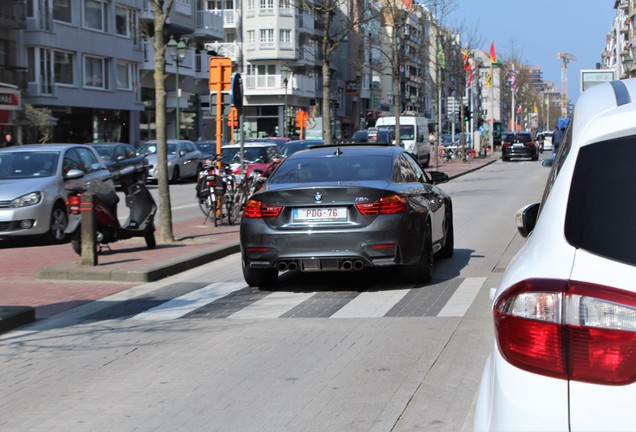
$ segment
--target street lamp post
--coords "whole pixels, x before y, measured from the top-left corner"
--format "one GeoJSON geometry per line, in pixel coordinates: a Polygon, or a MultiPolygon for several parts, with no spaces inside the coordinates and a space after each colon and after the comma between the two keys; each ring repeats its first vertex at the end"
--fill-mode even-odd
{"type": "Polygon", "coordinates": [[[181,37],[178,43],[172,35],[167,45],[167,49],[168,53],[176,65],[176,125],[175,138],[180,140],[180,100],[181,92],[179,80],[179,70],[180,64],[186,57],[187,46],[185,42],[181,37]]]}
{"type": "Polygon", "coordinates": [[[281,66],[281,71],[283,82],[285,88],[283,120],[283,136],[287,138],[288,132],[288,121],[287,117],[288,109],[288,82],[292,72],[291,68],[285,64],[281,66]]]}

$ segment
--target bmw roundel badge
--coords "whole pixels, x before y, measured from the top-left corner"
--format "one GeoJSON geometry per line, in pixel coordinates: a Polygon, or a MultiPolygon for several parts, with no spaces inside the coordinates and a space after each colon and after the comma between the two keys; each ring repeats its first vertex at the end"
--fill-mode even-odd
{"type": "Polygon", "coordinates": [[[314,196],[314,200],[317,202],[323,201],[322,200],[323,196],[322,195],[320,192],[316,192],[314,196]]]}

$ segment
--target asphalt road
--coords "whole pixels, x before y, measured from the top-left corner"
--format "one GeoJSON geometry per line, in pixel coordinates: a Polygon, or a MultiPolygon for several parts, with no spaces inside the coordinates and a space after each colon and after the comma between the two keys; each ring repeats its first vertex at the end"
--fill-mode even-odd
{"type": "Polygon", "coordinates": [[[284,275],[275,292],[248,288],[242,278],[238,254],[163,280],[138,286],[31,327],[29,331],[15,331],[0,337],[0,383],[0,429],[15,431],[80,431],[113,430],[158,431],[458,431],[471,430],[473,405],[484,362],[492,342],[489,290],[497,285],[508,261],[523,242],[514,225],[514,212],[523,205],[539,199],[549,171],[536,162],[497,163],[443,185],[454,198],[456,256],[436,263],[433,283],[420,287],[401,280],[396,274],[374,272],[318,275],[284,275]]]}

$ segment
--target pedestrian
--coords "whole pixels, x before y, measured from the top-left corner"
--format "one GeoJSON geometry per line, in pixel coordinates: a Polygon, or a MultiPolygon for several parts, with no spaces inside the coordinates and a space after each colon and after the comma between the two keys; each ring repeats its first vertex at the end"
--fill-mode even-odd
{"type": "Polygon", "coordinates": [[[555,157],[557,153],[558,148],[562,141],[564,132],[564,128],[558,129],[560,128],[556,127],[553,134],[552,141],[553,149],[552,156],[555,157]]]}
{"type": "Polygon", "coordinates": [[[0,143],[0,147],[8,147],[13,145],[13,143],[12,134],[9,132],[5,132],[0,143]]]}

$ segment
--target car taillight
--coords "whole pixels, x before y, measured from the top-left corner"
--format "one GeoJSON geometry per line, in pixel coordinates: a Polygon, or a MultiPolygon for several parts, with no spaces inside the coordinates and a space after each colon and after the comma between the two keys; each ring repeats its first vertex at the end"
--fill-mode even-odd
{"type": "Polygon", "coordinates": [[[372,203],[356,204],[356,207],[361,215],[366,215],[393,214],[406,212],[407,202],[403,196],[399,195],[390,195],[392,196],[383,197],[372,203]]]}
{"type": "Polygon", "coordinates": [[[511,142],[509,142],[503,141],[502,144],[502,146],[506,147],[511,145],[511,142]]]}
{"type": "Polygon", "coordinates": [[[531,142],[526,142],[526,146],[532,148],[534,148],[535,145],[534,142],[530,141],[531,142]]]}
{"type": "Polygon", "coordinates": [[[274,218],[278,217],[283,207],[281,206],[269,206],[257,200],[249,200],[244,207],[243,216],[247,218],[274,218]]]}
{"type": "Polygon", "coordinates": [[[498,348],[504,358],[513,365],[527,371],[556,378],[606,385],[624,385],[636,382],[636,294],[621,290],[583,282],[532,279],[520,282],[506,290],[494,305],[494,318],[498,348]]]}
{"type": "Polygon", "coordinates": [[[67,208],[69,209],[69,213],[75,215],[76,215],[80,214],[81,202],[81,195],[79,194],[72,194],[67,197],[67,208]]]}

